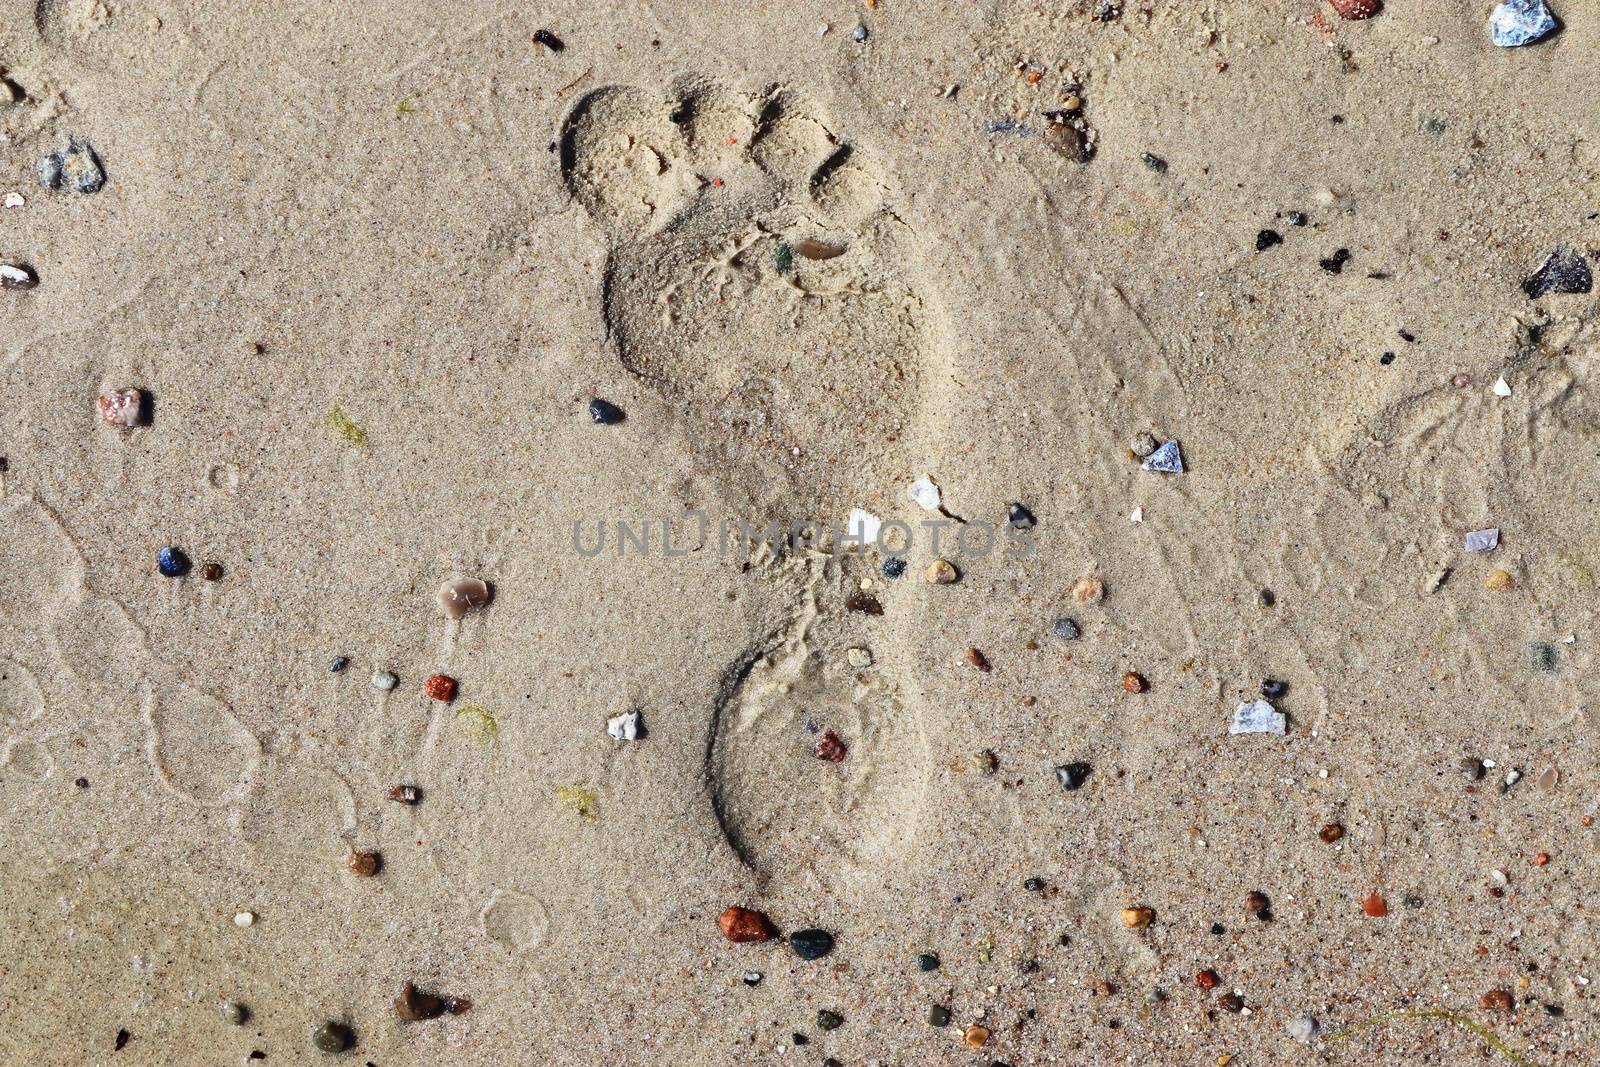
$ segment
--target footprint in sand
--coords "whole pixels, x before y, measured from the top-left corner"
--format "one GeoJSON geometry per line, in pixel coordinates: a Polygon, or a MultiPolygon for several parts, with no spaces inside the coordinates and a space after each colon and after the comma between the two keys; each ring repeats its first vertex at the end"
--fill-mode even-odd
{"type": "MultiPolygon", "coordinates": [[[[709,81],[692,81],[665,95],[621,85],[598,89],[579,101],[565,122],[560,144],[563,174],[573,195],[613,238],[604,273],[603,310],[621,364],[675,406],[704,466],[729,500],[798,518],[835,521],[875,491],[905,484],[911,449],[948,374],[949,342],[942,315],[923,284],[914,233],[884,202],[889,190],[877,163],[842,140],[806,98],[782,87],[746,96],[709,81]]],[[[792,557],[771,566],[779,627],[758,639],[725,676],[708,731],[707,776],[718,821],[734,851],[763,878],[830,878],[878,871],[909,842],[921,811],[929,767],[921,716],[895,658],[889,621],[845,609],[847,579],[835,563],[792,557]],[[824,758],[832,733],[847,750],[838,762],[824,758]]]]}
{"type": "Polygon", "coordinates": [[[931,389],[940,386],[946,339],[941,314],[923,287],[914,233],[884,202],[888,189],[879,166],[838,136],[802,96],[782,88],[749,95],[699,80],[666,95],[624,86],[602,87],[581,100],[565,121],[560,143],[563,175],[573,195],[613,238],[603,281],[603,312],[621,364],[675,405],[706,468],[720,472],[735,497],[798,508],[849,507],[865,485],[903,474],[907,439],[931,389]]]}

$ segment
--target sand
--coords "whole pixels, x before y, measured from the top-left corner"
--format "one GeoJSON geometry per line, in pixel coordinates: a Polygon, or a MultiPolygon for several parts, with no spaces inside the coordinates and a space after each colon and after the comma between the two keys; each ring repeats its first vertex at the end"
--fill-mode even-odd
{"type": "Polygon", "coordinates": [[[39,285],[0,293],[0,1064],[993,1064],[1593,1063],[1597,1058],[1594,842],[1600,340],[1592,292],[1528,296],[1522,284],[1555,248],[1596,249],[1596,13],[1563,0],[1559,35],[1523,49],[1494,48],[1483,1],[1400,2],[1356,23],[1317,0],[1129,3],[1111,20],[1081,2],[736,4],[713,0],[625,0],[604,4],[176,4],[159,0],[0,2],[0,186],[1,262],[30,266],[39,285]],[[883,546],[723,546],[738,523],[843,527],[853,508],[913,532],[897,579],[883,546]],[[732,904],[836,938],[825,958],[723,938],[716,917],[732,904]],[[34,164],[75,139],[92,147],[106,179],[95,193],[42,189],[34,164]],[[1266,678],[1284,681],[1285,735],[1228,733],[1266,678]],[[405,1023],[393,1004],[406,983],[473,1002],[465,1013],[405,1023]],[[466,576],[493,587],[486,609],[447,619],[437,589],[466,576]],[[139,388],[150,417],[128,430],[101,421],[96,397],[139,388]],[[1140,470],[1146,436],[1180,445],[1183,474],[1140,470]],[[325,1021],[349,1027],[355,1047],[336,1057],[312,1046],[325,1021]],[[942,514],[907,495],[921,477],[938,485],[942,514]],[[157,570],[164,545],[193,561],[181,578],[157,570]],[[1466,533],[1499,528],[1492,552],[1464,552],[1466,533]],[[607,722],[633,711],[643,734],[616,740],[607,722]],[[424,692],[435,673],[458,681],[451,703],[424,692]],[[359,852],[381,854],[372,878],[346,865],[359,852]],[[1070,590],[1088,576],[1105,596],[1078,604],[1070,590]],[[627,416],[595,423],[594,396],[627,416]],[[942,556],[960,580],[924,579],[942,556]],[[1037,522],[1011,533],[1014,502],[1037,522]]]}

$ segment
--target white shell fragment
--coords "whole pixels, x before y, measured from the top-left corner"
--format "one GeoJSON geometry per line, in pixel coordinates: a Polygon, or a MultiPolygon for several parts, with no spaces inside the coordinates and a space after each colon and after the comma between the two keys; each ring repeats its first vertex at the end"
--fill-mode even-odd
{"type": "Polygon", "coordinates": [[[1239,704],[1235,711],[1232,722],[1228,728],[1231,735],[1243,734],[1266,733],[1282,736],[1286,734],[1286,716],[1266,701],[1260,699],[1239,704]]]}
{"type": "Polygon", "coordinates": [[[937,511],[941,507],[942,495],[937,485],[929,477],[925,476],[911,483],[908,489],[908,497],[925,510],[930,511],[937,511]]]}
{"type": "Polygon", "coordinates": [[[1179,443],[1174,439],[1167,441],[1147,457],[1140,466],[1143,470],[1163,473],[1182,474],[1184,469],[1179,443]]]}
{"type": "Polygon", "coordinates": [[[19,193],[13,191],[5,194],[3,201],[4,207],[10,209],[20,208],[24,206],[26,202],[24,197],[19,193]]]}
{"type": "Polygon", "coordinates": [[[1508,398],[1512,396],[1512,388],[1502,375],[1496,379],[1491,388],[1494,395],[1503,398],[1508,398]]]}
{"type": "Polygon", "coordinates": [[[1464,542],[1464,550],[1468,552],[1488,552],[1498,547],[1500,532],[1499,528],[1486,528],[1486,529],[1470,532],[1465,535],[1464,542]]]}
{"type": "Polygon", "coordinates": [[[860,508],[852,508],[847,518],[847,534],[858,543],[865,545],[875,544],[878,540],[882,524],[882,519],[872,513],[860,508]]]}
{"type": "Polygon", "coordinates": [[[1138,524],[1144,521],[1143,507],[1141,506],[1134,508],[1129,517],[1130,523],[1138,524]]]}
{"type": "Polygon", "coordinates": [[[607,733],[613,739],[619,741],[634,741],[638,739],[640,731],[640,717],[638,712],[631,711],[616,716],[610,719],[607,724],[607,733]]]}

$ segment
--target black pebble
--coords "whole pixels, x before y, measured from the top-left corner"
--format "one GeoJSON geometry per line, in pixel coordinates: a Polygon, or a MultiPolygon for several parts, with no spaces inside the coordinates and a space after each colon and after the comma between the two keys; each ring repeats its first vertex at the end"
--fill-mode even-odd
{"type": "Polygon", "coordinates": [[[882,604],[874,597],[869,594],[857,591],[846,598],[845,605],[849,611],[861,613],[871,616],[882,616],[884,612],[882,604]]]}
{"type": "Polygon", "coordinates": [[[1591,291],[1593,283],[1590,268],[1582,255],[1568,248],[1558,247],[1545,260],[1538,270],[1523,283],[1523,288],[1528,297],[1535,299],[1548,294],[1585,294],[1591,291]]]}
{"type": "Polygon", "coordinates": [[[1065,790],[1074,791],[1081,787],[1090,775],[1093,769],[1088,762],[1075,762],[1055,768],[1055,774],[1058,781],[1065,790]]]}
{"type": "Polygon", "coordinates": [[[348,657],[342,656],[336,656],[329,662],[329,670],[334,673],[339,673],[346,669],[349,663],[348,657]]]}
{"type": "Polygon", "coordinates": [[[789,938],[789,944],[795,955],[806,960],[816,960],[829,954],[834,949],[834,937],[825,930],[812,928],[793,932],[789,938]]]}
{"type": "Polygon", "coordinates": [[[1380,363],[1386,366],[1392,364],[1396,357],[1395,352],[1384,352],[1380,357],[1380,363]]]}
{"type": "Polygon", "coordinates": [[[1274,607],[1276,600],[1275,593],[1270,589],[1264,588],[1259,592],[1259,601],[1263,607],[1274,607]]]}
{"type": "Polygon", "coordinates": [[[1269,699],[1276,699],[1283,696],[1289,689],[1288,683],[1274,679],[1265,679],[1261,684],[1260,690],[1263,697],[1269,699]]]}
{"type": "Polygon", "coordinates": [[[1218,936],[1220,936],[1226,933],[1225,927],[1219,923],[1212,923],[1209,929],[1211,934],[1218,936]]]}
{"type": "Polygon", "coordinates": [[[1416,343],[1417,339],[1411,332],[1404,330],[1399,330],[1398,335],[1400,338],[1408,343],[1416,343]]]}
{"type": "Polygon", "coordinates": [[[1143,164],[1151,171],[1158,174],[1162,174],[1166,173],[1168,169],[1168,162],[1162,158],[1147,152],[1143,154],[1142,159],[1143,164]]]}
{"type": "Polygon", "coordinates": [[[533,35],[534,41],[547,47],[553,52],[559,52],[565,49],[564,42],[547,30],[541,29],[535,31],[533,35]]]}
{"type": "Polygon", "coordinates": [[[1348,248],[1340,248],[1334,252],[1332,256],[1319,261],[1320,268],[1331,274],[1337,274],[1341,273],[1345,265],[1351,258],[1351,254],[1348,248]]]}
{"type": "Polygon", "coordinates": [[[1291,225],[1297,227],[1302,227],[1308,224],[1308,218],[1303,212],[1297,211],[1288,211],[1285,216],[1286,221],[1291,225]]]}
{"type": "Polygon", "coordinates": [[[809,1039],[805,1034],[796,1032],[791,1034],[792,1042],[795,1046],[803,1046],[809,1044],[809,1039]]]}
{"type": "Polygon", "coordinates": [[[1281,235],[1272,229],[1262,229],[1256,237],[1255,247],[1258,252],[1265,251],[1284,242],[1281,235]]]}
{"type": "Polygon", "coordinates": [[[936,954],[930,953],[923,953],[918,956],[918,970],[925,973],[934,971],[938,969],[940,965],[940,959],[936,954]]]}
{"type": "Polygon", "coordinates": [[[1024,880],[1023,885],[1024,889],[1030,892],[1042,892],[1045,887],[1045,883],[1043,879],[1036,877],[1030,877],[1024,880]]]}
{"type": "Polygon", "coordinates": [[[1028,508],[1019,503],[1013,503],[1009,505],[1008,520],[1011,527],[1015,529],[1023,530],[1032,528],[1036,522],[1035,517],[1028,508]]]}
{"type": "Polygon", "coordinates": [[[907,565],[905,558],[896,556],[886,559],[882,566],[882,572],[885,577],[892,579],[899,578],[905,573],[907,565]]]}
{"type": "Polygon", "coordinates": [[[80,777],[75,780],[75,787],[82,789],[87,789],[90,784],[89,780],[85,777],[80,777]]]}
{"type": "Polygon", "coordinates": [[[626,416],[620,408],[600,398],[591,398],[588,409],[590,416],[595,424],[612,425],[622,422],[626,416]]]}

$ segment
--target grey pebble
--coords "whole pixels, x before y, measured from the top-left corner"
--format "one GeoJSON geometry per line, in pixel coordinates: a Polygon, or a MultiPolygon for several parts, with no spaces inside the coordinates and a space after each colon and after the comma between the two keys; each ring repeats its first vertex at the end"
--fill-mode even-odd
{"type": "Polygon", "coordinates": [[[393,672],[385,670],[379,670],[372,675],[371,684],[374,688],[384,691],[392,691],[398,684],[398,678],[393,672]]]}
{"type": "Polygon", "coordinates": [[[37,162],[36,167],[41,186],[54,191],[70,190],[82,194],[96,193],[106,184],[104,171],[92,147],[72,137],[65,148],[44,157],[37,162]]]}
{"type": "Polygon", "coordinates": [[[1057,638],[1070,641],[1078,639],[1082,633],[1079,627],[1071,618],[1062,617],[1055,620],[1051,626],[1051,631],[1057,638]]]}

